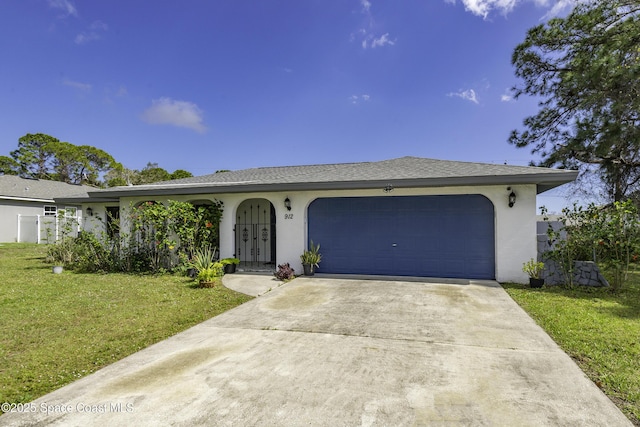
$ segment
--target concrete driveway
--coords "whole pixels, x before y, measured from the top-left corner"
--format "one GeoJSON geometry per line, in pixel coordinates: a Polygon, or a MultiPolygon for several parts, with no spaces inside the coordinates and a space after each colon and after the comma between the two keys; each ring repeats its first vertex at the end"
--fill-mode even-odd
{"type": "Polygon", "coordinates": [[[317,277],[296,279],[230,311],[131,356],[37,400],[22,409],[32,412],[6,414],[0,418],[0,425],[129,426],[165,425],[276,426],[389,426],[410,425],[627,426],[632,425],[609,400],[495,282],[430,283],[317,277]]]}

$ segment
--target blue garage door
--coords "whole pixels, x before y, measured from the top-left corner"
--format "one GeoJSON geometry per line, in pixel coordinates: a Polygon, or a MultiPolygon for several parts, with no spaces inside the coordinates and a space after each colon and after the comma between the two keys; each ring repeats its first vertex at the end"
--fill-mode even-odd
{"type": "Polygon", "coordinates": [[[308,210],[308,235],[313,242],[321,245],[322,260],[318,273],[365,274],[490,279],[495,277],[494,214],[493,205],[486,197],[478,195],[367,197],[357,198],[320,198],[311,203],[308,210]]]}

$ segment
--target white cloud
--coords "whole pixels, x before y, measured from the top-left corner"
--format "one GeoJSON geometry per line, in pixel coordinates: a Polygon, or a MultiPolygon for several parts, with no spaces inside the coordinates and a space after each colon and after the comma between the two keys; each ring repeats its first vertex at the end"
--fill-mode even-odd
{"type": "Polygon", "coordinates": [[[84,32],[77,35],[74,41],[77,44],[82,45],[80,44],[85,44],[93,40],[97,40],[101,37],[96,33],[86,33],[84,32]]]}
{"type": "Polygon", "coordinates": [[[367,94],[364,94],[360,95],[353,95],[348,98],[353,105],[357,104],[361,101],[366,102],[370,101],[371,96],[367,94]]]}
{"type": "Polygon", "coordinates": [[[87,83],[83,83],[69,80],[65,80],[64,79],[63,84],[67,86],[72,87],[86,93],[92,90],[92,85],[87,83]]]}
{"type": "Polygon", "coordinates": [[[479,104],[479,101],[477,97],[476,92],[472,89],[461,91],[448,93],[447,96],[452,97],[458,97],[462,99],[467,100],[476,104],[479,104]]]}
{"type": "Polygon", "coordinates": [[[371,11],[372,4],[370,0],[359,0],[361,7],[360,13],[365,16],[365,22],[363,22],[360,28],[350,34],[350,41],[353,42],[359,40],[363,49],[381,47],[387,45],[391,46],[395,44],[395,40],[390,40],[388,32],[378,37],[371,30],[377,27],[371,11]]]}
{"type": "Polygon", "coordinates": [[[89,31],[83,32],[77,35],[75,39],[75,43],[80,45],[85,44],[91,41],[101,39],[101,32],[104,32],[108,30],[108,25],[99,20],[93,22],[89,27],[89,31]]]}
{"type": "Polygon", "coordinates": [[[77,16],[77,9],[70,0],[48,0],[49,6],[56,9],[62,10],[64,12],[64,16],[68,16],[70,15],[77,16]]]}
{"type": "Polygon", "coordinates": [[[146,122],[152,124],[166,124],[191,129],[197,132],[202,133],[206,131],[206,127],[203,124],[203,111],[195,104],[191,102],[174,100],[167,97],[163,97],[152,101],[152,105],[142,113],[141,118],[146,122]]]}
{"type": "Polygon", "coordinates": [[[363,39],[361,44],[364,49],[382,47],[387,45],[391,46],[395,45],[396,41],[389,38],[389,33],[386,33],[381,36],[376,38],[373,34],[369,34],[363,39]]]}
{"type": "Polygon", "coordinates": [[[513,93],[511,88],[507,88],[503,94],[501,96],[501,101],[504,102],[510,102],[514,100],[514,98],[513,93]]]}
{"type": "Polygon", "coordinates": [[[366,36],[367,31],[363,28],[361,28],[356,31],[357,32],[352,32],[350,35],[350,40],[351,42],[355,41],[358,36],[362,37],[365,36],[366,36]]]}
{"type": "MultiPolygon", "coordinates": [[[[558,0],[550,10],[544,15],[542,19],[548,19],[557,16],[561,14],[565,11],[573,8],[579,3],[583,3],[589,0],[558,0]]],[[[546,6],[547,2],[543,0],[541,5],[546,6]]],[[[538,0],[536,3],[540,3],[538,0]]]]}
{"type": "MultiPolygon", "coordinates": [[[[538,7],[549,8],[548,12],[544,15],[543,20],[560,14],[564,11],[575,6],[576,4],[592,0],[460,0],[466,10],[485,19],[488,17],[491,12],[495,11],[505,15],[509,13],[518,5],[527,2],[534,2],[538,7]]],[[[443,0],[449,4],[455,4],[457,0],[443,0]]]]}
{"type": "Polygon", "coordinates": [[[462,0],[466,10],[471,12],[476,15],[481,16],[486,19],[491,10],[497,9],[504,14],[511,12],[516,4],[516,0],[462,0]]]}
{"type": "Polygon", "coordinates": [[[384,34],[378,38],[373,38],[371,42],[371,47],[374,48],[383,46],[388,45],[395,45],[395,41],[390,40],[389,37],[389,33],[384,34]]]}

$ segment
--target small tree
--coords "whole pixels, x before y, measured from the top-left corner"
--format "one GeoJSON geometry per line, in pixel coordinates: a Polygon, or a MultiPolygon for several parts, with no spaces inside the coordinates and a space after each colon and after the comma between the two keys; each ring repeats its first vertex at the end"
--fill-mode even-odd
{"type": "Polygon", "coordinates": [[[156,272],[163,268],[167,269],[171,267],[170,256],[170,251],[175,247],[176,243],[171,237],[168,221],[169,217],[167,208],[161,203],[151,201],[147,201],[134,208],[131,213],[132,237],[132,243],[138,253],[148,257],[149,267],[152,271],[156,272]]]}

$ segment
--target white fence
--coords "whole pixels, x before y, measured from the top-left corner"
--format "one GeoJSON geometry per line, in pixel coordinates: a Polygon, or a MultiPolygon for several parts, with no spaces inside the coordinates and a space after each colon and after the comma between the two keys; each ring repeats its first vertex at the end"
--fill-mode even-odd
{"type": "Polygon", "coordinates": [[[49,216],[37,215],[33,216],[17,215],[17,241],[28,243],[52,243],[66,236],[77,236],[80,226],[79,218],[62,216],[49,216]]]}

